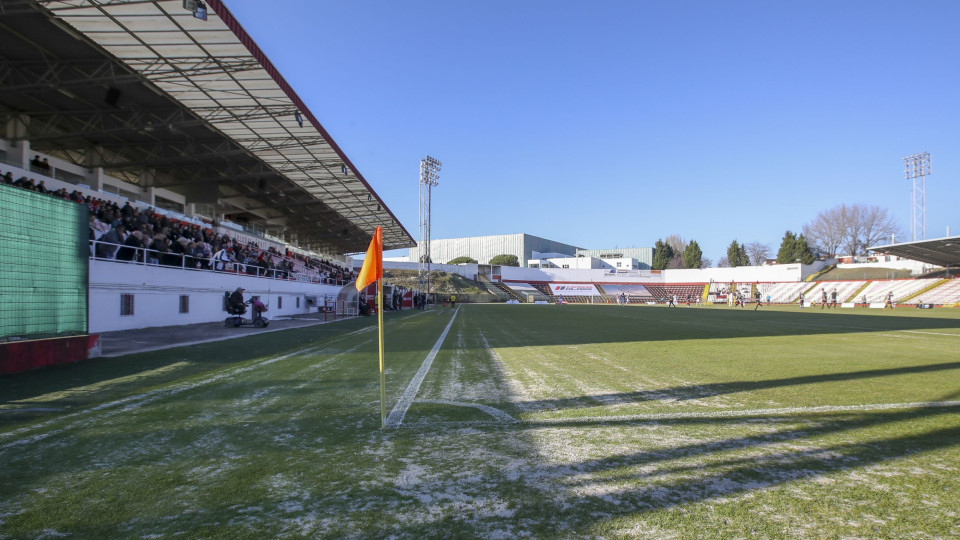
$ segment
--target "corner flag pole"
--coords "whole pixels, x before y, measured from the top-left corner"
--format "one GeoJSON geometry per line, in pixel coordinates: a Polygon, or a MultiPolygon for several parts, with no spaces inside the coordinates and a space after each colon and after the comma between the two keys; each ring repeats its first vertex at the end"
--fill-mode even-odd
{"type": "Polygon", "coordinates": [[[384,341],[383,318],[383,282],[382,278],[377,282],[378,294],[377,304],[378,320],[379,356],[380,386],[380,402],[381,424],[381,429],[385,428],[385,420],[386,416],[385,409],[385,383],[384,360],[384,341]]]}
{"type": "Polygon", "coordinates": [[[384,355],[383,314],[383,272],[382,257],[383,248],[382,229],[379,225],[375,230],[355,284],[356,289],[360,291],[376,281],[377,285],[377,302],[379,349],[380,394],[381,429],[385,428],[385,388],[384,355]]]}

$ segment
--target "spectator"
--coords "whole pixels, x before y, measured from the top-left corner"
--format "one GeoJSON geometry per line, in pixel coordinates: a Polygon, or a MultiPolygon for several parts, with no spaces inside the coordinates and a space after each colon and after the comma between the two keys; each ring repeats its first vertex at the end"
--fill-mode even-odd
{"type": "Polygon", "coordinates": [[[213,257],[213,269],[216,271],[226,271],[228,267],[227,265],[234,261],[231,255],[231,249],[224,247],[216,252],[213,257]]]}
{"type": "Polygon", "coordinates": [[[123,243],[121,239],[124,232],[124,228],[121,224],[116,227],[112,227],[105,233],[101,236],[97,245],[96,252],[98,258],[113,259],[116,255],[119,248],[119,245],[123,243]]]}
{"type": "Polygon", "coordinates": [[[138,260],[139,254],[139,250],[144,247],[142,239],[144,235],[139,231],[133,231],[125,240],[122,248],[119,249],[116,254],[116,260],[133,261],[138,260]]]}
{"type": "Polygon", "coordinates": [[[241,287],[237,287],[233,293],[229,297],[228,302],[232,312],[238,314],[242,314],[246,312],[245,303],[243,299],[243,293],[245,289],[241,287]]]}
{"type": "Polygon", "coordinates": [[[267,306],[262,303],[259,296],[253,296],[251,299],[251,304],[253,312],[253,319],[262,318],[262,313],[268,310],[267,306]]]}

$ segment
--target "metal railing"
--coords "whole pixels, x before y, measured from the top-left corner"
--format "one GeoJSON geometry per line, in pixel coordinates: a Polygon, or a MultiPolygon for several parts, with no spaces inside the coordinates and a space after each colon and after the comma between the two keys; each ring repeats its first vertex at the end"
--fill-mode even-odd
{"type": "Polygon", "coordinates": [[[254,264],[247,264],[234,261],[219,261],[209,257],[198,257],[193,255],[159,251],[143,247],[136,247],[90,239],[90,260],[105,260],[122,263],[164,267],[198,271],[210,271],[219,273],[261,277],[271,279],[293,280],[301,282],[344,286],[353,280],[340,280],[309,273],[260,267],[254,264]],[[117,254],[122,254],[122,258],[117,258],[117,254]]]}

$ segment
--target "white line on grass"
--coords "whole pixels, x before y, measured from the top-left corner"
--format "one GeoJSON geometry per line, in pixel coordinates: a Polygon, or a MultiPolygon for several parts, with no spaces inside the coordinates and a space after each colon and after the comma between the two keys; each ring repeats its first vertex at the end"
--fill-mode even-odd
{"type": "Polygon", "coordinates": [[[915,409],[960,407],[960,401],[936,401],[928,402],[873,404],[838,406],[822,406],[714,411],[702,412],[685,412],[606,416],[534,419],[522,420],[521,423],[540,423],[544,424],[563,423],[599,423],[615,421],[635,421],[639,422],[663,420],[690,419],[727,418],[817,413],[915,409]]]}
{"type": "Polygon", "coordinates": [[[419,403],[436,404],[475,408],[489,415],[502,422],[515,423],[518,421],[507,413],[499,409],[486,405],[476,403],[455,401],[442,399],[438,400],[426,400],[422,399],[415,402],[419,403]]]}
{"type": "Polygon", "coordinates": [[[458,305],[446,327],[418,370],[414,377],[408,385],[398,402],[388,416],[385,422],[386,427],[399,427],[402,423],[406,413],[413,401],[440,348],[452,325],[460,308],[458,305]]]}

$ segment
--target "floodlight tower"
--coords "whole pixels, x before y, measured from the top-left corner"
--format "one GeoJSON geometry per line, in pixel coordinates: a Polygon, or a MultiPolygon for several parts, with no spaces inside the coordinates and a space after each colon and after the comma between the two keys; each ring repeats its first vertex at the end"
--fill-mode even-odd
{"type": "Polygon", "coordinates": [[[912,194],[912,202],[911,241],[926,240],[925,227],[926,223],[925,214],[925,176],[931,174],[931,166],[930,155],[927,151],[909,156],[903,158],[906,179],[913,179],[912,194]]]}
{"type": "Polygon", "coordinates": [[[431,201],[432,187],[438,185],[439,172],[442,166],[441,161],[428,156],[420,161],[420,180],[419,184],[420,202],[419,212],[420,220],[420,239],[418,248],[419,262],[418,287],[420,291],[426,293],[425,301],[429,298],[430,290],[431,252],[430,248],[431,226],[431,201]]]}

